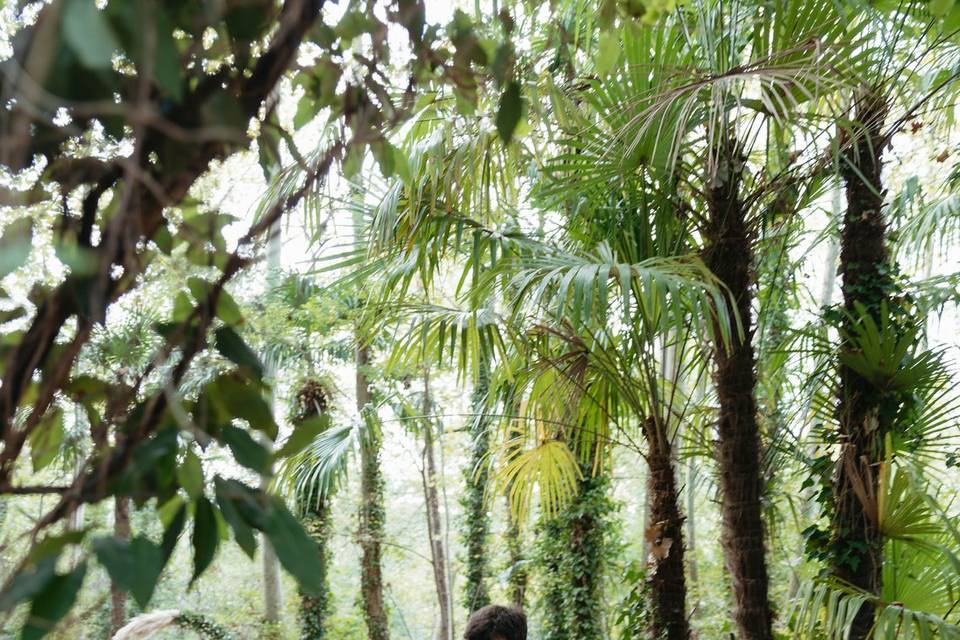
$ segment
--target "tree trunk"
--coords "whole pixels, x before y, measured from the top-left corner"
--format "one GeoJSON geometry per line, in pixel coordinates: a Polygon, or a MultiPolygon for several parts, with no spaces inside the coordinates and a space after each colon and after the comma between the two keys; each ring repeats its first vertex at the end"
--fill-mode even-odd
{"type": "Polygon", "coordinates": [[[742,336],[732,326],[729,345],[716,336],[714,347],[715,379],[719,406],[718,425],[718,463],[722,496],[721,506],[724,549],[734,597],[733,616],[740,640],[772,640],[772,614],[768,599],[768,583],[761,502],[760,447],[755,393],[756,381],[756,364],[752,342],[753,330],[751,306],[751,244],[747,227],[745,208],[739,193],[743,159],[737,143],[727,135],[715,153],[714,164],[707,179],[709,219],[704,232],[706,242],[704,260],[712,272],[728,288],[742,324],[742,336]]]}
{"type": "MultiPolygon", "coordinates": [[[[261,534],[264,611],[264,621],[268,627],[266,634],[270,637],[276,637],[279,632],[278,628],[281,620],[282,597],[279,560],[267,536],[261,534]]],[[[266,260],[267,264],[267,282],[270,287],[276,286],[281,266],[280,254],[282,250],[282,228],[279,220],[271,226],[267,240],[266,260]]],[[[270,483],[270,474],[266,474],[261,477],[260,484],[261,489],[268,490],[270,483]]],[[[271,390],[270,404],[272,414],[276,404],[274,394],[271,390]]],[[[267,375],[272,378],[275,374],[272,364],[268,364],[267,375]]],[[[272,442],[266,441],[265,446],[272,447],[272,442]]]]}
{"type": "Polygon", "coordinates": [[[543,640],[574,640],[569,631],[568,618],[568,607],[564,596],[567,588],[565,578],[566,574],[564,565],[566,533],[558,517],[550,519],[543,518],[538,528],[536,539],[538,574],[539,609],[543,612],[543,618],[541,632],[543,640]]]}
{"type": "Polygon", "coordinates": [[[643,422],[644,435],[648,446],[647,459],[649,467],[647,491],[651,522],[645,532],[645,538],[649,545],[652,567],[647,579],[650,587],[652,611],[650,628],[651,636],[660,640],[688,640],[690,633],[686,610],[686,590],[683,533],[683,518],[680,513],[670,440],[655,418],[649,418],[643,422]]]}
{"type": "Polygon", "coordinates": [[[506,545],[508,554],[509,574],[507,579],[508,587],[508,600],[515,607],[523,609],[525,605],[528,577],[527,561],[524,555],[522,532],[512,513],[508,500],[507,509],[506,545]]]}
{"type": "Polygon", "coordinates": [[[433,410],[430,389],[429,374],[424,372],[423,421],[424,446],[422,454],[423,467],[422,474],[428,532],[436,593],[440,614],[440,624],[436,636],[437,640],[453,640],[453,630],[451,610],[451,596],[448,582],[447,561],[440,510],[440,501],[437,488],[439,480],[437,472],[432,415],[433,410]]]}
{"type": "Polygon", "coordinates": [[[320,550],[322,587],[319,593],[315,595],[300,594],[300,616],[301,640],[322,640],[327,637],[327,627],[326,623],[331,611],[331,596],[328,581],[330,558],[331,511],[329,503],[326,498],[318,499],[316,495],[305,495],[300,498],[299,510],[301,522],[308,534],[317,544],[320,550]]]}
{"type": "Polygon", "coordinates": [[[603,477],[590,475],[593,471],[590,465],[584,469],[584,478],[580,484],[580,492],[569,509],[572,517],[568,522],[569,534],[566,563],[568,586],[565,601],[570,617],[569,628],[570,638],[577,640],[604,640],[603,611],[603,588],[605,531],[603,521],[609,509],[607,502],[608,481],[603,477]]]}
{"type": "MultiPolygon", "coordinates": [[[[114,535],[119,539],[129,540],[131,535],[130,516],[130,502],[127,496],[115,496],[114,501],[114,535]]],[[[116,633],[126,622],[127,613],[126,608],[127,603],[126,592],[115,584],[111,583],[110,591],[111,609],[111,634],[116,633]]]]}
{"type": "MultiPolygon", "coordinates": [[[[883,127],[887,111],[885,102],[871,93],[857,99],[854,131],[840,169],[846,186],[847,210],[841,234],[840,270],[845,311],[855,317],[861,315],[854,305],[861,304],[874,319],[879,319],[882,303],[889,299],[891,284],[883,210],[884,194],[881,178],[882,169],[883,127]]],[[[881,582],[883,540],[876,524],[868,516],[868,511],[853,489],[861,483],[871,495],[876,495],[877,467],[882,455],[876,424],[880,398],[868,381],[849,368],[841,365],[839,370],[840,388],[838,410],[841,450],[834,481],[835,505],[833,528],[835,545],[842,545],[833,564],[833,571],[837,577],[869,593],[879,594],[881,582]]],[[[874,608],[873,603],[864,603],[854,620],[849,637],[853,640],[865,639],[873,626],[874,608]]],[[[851,349],[853,345],[841,342],[840,351],[851,349]]],[[[849,332],[852,321],[848,316],[844,321],[849,332]]]]}
{"type": "Polygon", "coordinates": [[[369,640],[389,640],[389,629],[384,597],[381,556],[384,525],[383,481],[380,463],[381,436],[377,417],[369,414],[375,410],[372,406],[372,396],[366,371],[369,361],[369,352],[366,345],[358,344],[356,351],[356,390],[357,406],[362,415],[366,417],[371,434],[361,449],[361,497],[359,537],[362,552],[361,575],[362,602],[369,640]]]}
{"type": "MultiPolygon", "coordinates": [[[[314,595],[307,595],[301,591],[299,611],[301,640],[322,640],[327,637],[327,620],[331,612],[332,603],[328,577],[330,561],[330,543],[332,520],[330,496],[321,496],[319,485],[301,487],[297,500],[297,510],[300,520],[306,531],[318,546],[320,558],[320,574],[321,591],[314,595]]],[[[327,411],[329,394],[322,384],[313,379],[307,379],[297,392],[296,403],[295,429],[308,420],[320,416],[327,411]]]]}
{"type": "Polygon", "coordinates": [[[484,497],[488,482],[489,422],[485,414],[485,405],[489,382],[489,363],[485,361],[481,363],[479,379],[474,390],[472,405],[474,414],[469,427],[472,444],[470,459],[464,473],[466,488],[465,494],[461,501],[464,511],[463,545],[466,556],[463,607],[471,613],[491,603],[487,583],[489,568],[489,554],[487,546],[490,524],[484,497]]]}
{"type": "Polygon", "coordinates": [[[688,461],[685,492],[686,496],[686,542],[685,547],[687,558],[687,565],[689,569],[689,575],[693,593],[693,600],[691,604],[691,617],[696,616],[699,610],[699,595],[700,583],[699,568],[696,553],[697,548],[695,491],[694,487],[697,471],[695,459],[691,457],[688,461]]]}

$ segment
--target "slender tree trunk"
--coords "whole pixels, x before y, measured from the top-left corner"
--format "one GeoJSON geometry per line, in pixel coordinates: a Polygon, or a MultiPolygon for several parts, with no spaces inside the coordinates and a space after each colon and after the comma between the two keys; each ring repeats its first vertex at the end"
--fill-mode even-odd
{"type": "MultiPolygon", "coordinates": [[[[129,540],[131,534],[130,517],[130,502],[127,496],[115,496],[114,501],[114,535],[119,539],[129,540]]],[[[115,633],[126,623],[127,613],[126,609],[127,603],[126,592],[111,582],[110,594],[111,604],[111,634],[115,633]]]]}
{"type": "Polygon", "coordinates": [[[433,409],[430,388],[429,374],[424,372],[423,421],[424,447],[422,452],[423,468],[422,477],[426,508],[426,514],[435,587],[440,614],[440,624],[436,636],[438,640],[453,640],[453,631],[451,611],[451,602],[446,563],[447,562],[440,511],[440,501],[437,488],[439,480],[437,470],[432,415],[433,409]]]}
{"type": "Polygon", "coordinates": [[[685,490],[686,498],[686,542],[685,546],[691,586],[694,595],[691,605],[691,616],[696,616],[699,609],[699,595],[700,583],[699,568],[696,553],[697,545],[695,492],[694,487],[697,474],[697,469],[695,459],[691,457],[688,461],[687,465],[686,486],[685,490]]]}
{"type": "MultiPolygon", "coordinates": [[[[845,310],[855,318],[860,314],[855,305],[862,305],[874,319],[879,319],[881,305],[889,299],[891,284],[883,209],[884,193],[881,178],[882,169],[883,127],[887,112],[885,101],[871,94],[864,94],[857,99],[854,132],[841,167],[842,176],[846,186],[847,208],[841,235],[840,269],[845,310]]],[[[878,464],[882,458],[881,444],[876,425],[880,398],[870,383],[850,368],[841,365],[838,413],[841,447],[834,483],[835,507],[833,527],[835,544],[843,546],[833,565],[833,572],[841,579],[869,593],[879,594],[881,584],[883,539],[877,525],[868,515],[871,509],[862,503],[855,490],[857,486],[866,487],[867,494],[876,495],[878,464]]],[[[874,605],[865,602],[854,620],[849,637],[853,640],[866,639],[873,625],[874,605]]],[[[856,347],[842,342],[841,351],[856,347]]],[[[847,318],[845,327],[849,332],[853,321],[847,318]]]]}
{"type": "MultiPolygon", "coordinates": [[[[321,591],[313,596],[301,592],[299,612],[301,640],[322,640],[327,637],[327,620],[331,612],[332,605],[328,575],[330,562],[330,542],[332,522],[331,504],[329,496],[321,496],[319,486],[307,487],[302,488],[297,498],[297,512],[306,531],[316,543],[320,553],[321,591]]],[[[328,402],[328,393],[318,381],[310,379],[302,385],[297,394],[297,411],[295,428],[306,421],[319,416],[327,410],[328,402]]]]}
{"type": "Polygon", "coordinates": [[[330,558],[331,511],[329,502],[324,498],[319,499],[314,495],[303,495],[300,499],[299,509],[301,521],[306,531],[317,544],[320,550],[321,566],[321,579],[323,586],[320,592],[314,595],[300,594],[300,609],[299,613],[301,633],[300,640],[322,640],[327,637],[327,620],[331,611],[331,596],[328,581],[330,558]]]}
{"type": "MultiPolygon", "coordinates": [[[[282,597],[279,560],[269,540],[266,535],[261,534],[264,611],[264,621],[270,626],[268,633],[274,636],[278,633],[278,627],[281,619],[282,597]]],[[[268,286],[275,285],[280,268],[280,253],[282,249],[282,230],[279,219],[270,229],[267,241],[267,274],[268,286]]],[[[264,475],[261,479],[260,485],[262,489],[267,489],[270,481],[269,475],[264,475]]],[[[271,412],[275,408],[275,399],[271,392],[270,402],[271,412]]],[[[270,370],[267,375],[271,378],[275,375],[275,371],[270,370]]]]}
{"type": "Polygon", "coordinates": [[[756,365],[752,339],[751,284],[752,250],[744,205],[739,195],[743,157],[732,136],[726,136],[715,153],[715,162],[708,177],[708,198],[709,220],[705,230],[704,260],[710,269],[730,291],[742,325],[743,335],[731,328],[730,344],[725,344],[718,336],[714,345],[715,379],[719,406],[718,425],[719,440],[717,453],[722,497],[721,506],[724,550],[734,598],[733,616],[740,640],[772,640],[772,614],[768,599],[768,582],[761,501],[760,444],[755,393],[756,381],[756,365]]]}
{"type": "Polygon", "coordinates": [[[652,567],[647,579],[650,586],[652,606],[651,627],[651,637],[663,640],[687,640],[690,633],[686,609],[686,587],[684,557],[683,518],[680,513],[670,440],[655,418],[647,418],[642,426],[648,447],[647,457],[649,468],[647,493],[651,522],[645,533],[645,538],[649,544],[652,567]]]}
{"type": "Polygon", "coordinates": [[[490,522],[484,498],[489,476],[487,456],[489,451],[489,421],[485,415],[485,405],[489,382],[489,363],[484,361],[481,365],[472,403],[474,414],[468,427],[472,441],[471,456],[464,474],[466,490],[461,502],[464,510],[463,546],[466,554],[465,581],[462,606],[470,613],[490,604],[490,598],[487,583],[489,568],[489,553],[487,547],[490,522]]]}
{"type": "Polygon", "coordinates": [[[380,460],[381,437],[378,420],[369,414],[372,410],[372,396],[366,371],[369,364],[369,351],[366,345],[358,344],[356,351],[356,386],[357,406],[363,416],[367,416],[372,431],[365,445],[361,447],[361,497],[359,538],[362,552],[361,569],[361,595],[369,640],[388,640],[389,628],[385,604],[381,557],[385,515],[383,501],[383,482],[380,460]]]}
{"type": "Polygon", "coordinates": [[[527,586],[529,577],[527,566],[527,561],[524,554],[522,530],[513,515],[508,502],[507,509],[506,545],[508,554],[509,572],[507,580],[508,588],[507,588],[509,602],[514,606],[521,609],[525,608],[527,586]]]}

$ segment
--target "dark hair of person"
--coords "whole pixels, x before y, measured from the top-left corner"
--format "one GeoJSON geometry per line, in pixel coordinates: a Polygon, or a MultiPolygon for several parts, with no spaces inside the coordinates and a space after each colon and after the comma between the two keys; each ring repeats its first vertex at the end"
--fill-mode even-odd
{"type": "Polygon", "coordinates": [[[527,625],[526,616],[520,609],[498,605],[490,605],[480,609],[470,617],[464,635],[464,640],[527,640],[527,625]]]}

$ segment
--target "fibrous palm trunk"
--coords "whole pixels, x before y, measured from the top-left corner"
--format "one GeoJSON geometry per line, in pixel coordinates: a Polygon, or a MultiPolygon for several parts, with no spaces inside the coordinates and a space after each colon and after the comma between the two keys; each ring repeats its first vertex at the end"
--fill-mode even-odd
{"type": "Polygon", "coordinates": [[[651,636],[662,640],[687,640],[690,633],[686,610],[686,587],[684,559],[683,522],[679,507],[670,440],[657,420],[651,417],[644,422],[643,429],[648,448],[647,459],[649,470],[647,488],[650,523],[645,535],[652,558],[652,567],[648,576],[652,603],[651,636]]]}
{"type": "Polygon", "coordinates": [[[728,344],[719,337],[719,326],[713,350],[716,389],[719,407],[718,424],[719,441],[717,454],[722,496],[721,506],[724,550],[734,598],[733,618],[737,627],[739,640],[772,640],[772,614],[768,599],[768,581],[761,502],[760,444],[755,393],[756,381],[756,365],[752,339],[751,285],[752,250],[746,218],[746,208],[740,197],[741,174],[744,161],[733,136],[726,136],[714,151],[707,190],[709,220],[705,230],[704,260],[711,271],[729,290],[742,326],[742,333],[732,328],[728,344]]]}
{"type": "MultiPolygon", "coordinates": [[[[847,314],[847,333],[859,312],[856,307],[860,305],[878,320],[882,304],[889,298],[891,281],[883,209],[884,194],[881,177],[882,167],[883,127],[887,111],[886,102],[872,94],[863,94],[857,101],[854,127],[848,150],[841,165],[841,173],[846,187],[847,209],[841,232],[840,270],[844,305],[847,314]]],[[[841,449],[834,481],[835,502],[833,528],[835,543],[844,547],[833,562],[833,572],[841,579],[869,593],[878,594],[881,582],[883,540],[876,522],[872,520],[855,487],[866,487],[861,493],[876,495],[877,467],[880,461],[881,447],[875,427],[879,401],[877,393],[864,378],[848,367],[841,365],[839,372],[840,386],[838,409],[841,449]]],[[[862,605],[851,627],[850,639],[857,640],[867,637],[873,625],[874,606],[868,602],[862,605]]],[[[854,346],[841,343],[841,352],[854,346]]]]}
{"type": "MultiPolygon", "coordinates": [[[[384,526],[383,481],[380,460],[381,437],[378,429],[372,429],[370,436],[361,448],[361,497],[359,539],[362,552],[361,567],[361,596],[369,640],[389,640],[389,629],[384,597],[381,556],[384,526]]],[[[372,410],[372,396],[366,371],[369,361],[369,352],[367,346],[360,344],[356,351],[356,388],[357,406],[363,416],[372,410]]]]}
{"type": "Polygon", "coordinates": [[[463,544],[466,556],[463,605],[469,613],[491,604],[487,583],[489,568],[489,554],[487,546],[490,524],[484,497],[489,475],[487,461],[489,450],[489,422],[483,412],[489,383],[489,364],[482,361],[472,403],[474,415],[469,426],[472,443],[470,460],[464,473],[466,489],[462,502],[464,513],[463,544]]]}
{"type": "Polygon", "coordinates": [[[432,405],[429,382],[429,376],[424,374],[424,396],[423,405],[424,427],[423,472],[422,477],[426,507],[428,531],[436,594],[440,613],[440,622],[437,636],[438,640],[453,640],[453,624],[451,606],[451,595],[448,581],[446,552],[443,535],[438,488],[439,477],[437,471],[432,415],[432,405]]]}

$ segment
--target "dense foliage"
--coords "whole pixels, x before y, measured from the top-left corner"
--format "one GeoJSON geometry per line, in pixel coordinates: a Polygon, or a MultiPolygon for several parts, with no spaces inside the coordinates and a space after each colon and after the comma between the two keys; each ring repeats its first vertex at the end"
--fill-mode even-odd
{"type": "Polygon", "coordinates": [[[470,612],[500,600],[527,608],[533,638],[564,640],[960,637],[960,398],[957,389],[960,212],[955,101],[960,73],[960,2],[842,0],[578,0],[442,3],[419,0],[53,0],[2,4],[0,159],[0,602],[3,637],[137,637],[185,630],[216,638],[457,638],[470,612]]]}

